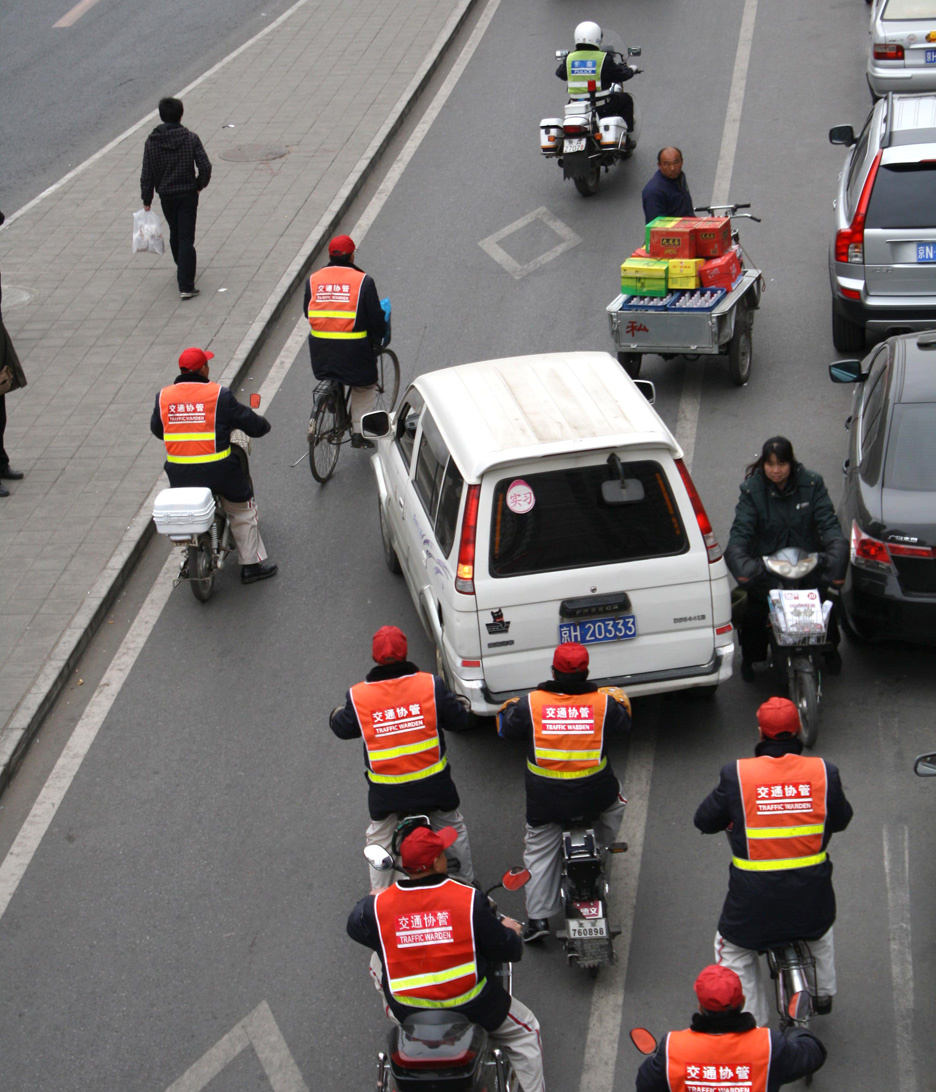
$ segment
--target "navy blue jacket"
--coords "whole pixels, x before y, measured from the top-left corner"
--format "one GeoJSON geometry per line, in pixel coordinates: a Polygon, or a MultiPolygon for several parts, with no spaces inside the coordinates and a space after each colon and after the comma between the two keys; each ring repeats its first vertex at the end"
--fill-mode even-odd
{"type": "MultiPolygon", "coordinates": [[[[488,980],[478,996],[470,1002],[451,1008],[489,1031],[495,1030],[506,1019],[510,1005],[510,995],[492,975],[493,964],[519,961],[523,953],[523,944],[518,934],[498,921],[486,896],[475,890],[472,912],[472,921],[479,974],[488,980]]],[[[347,933],[355,941],[379,953],[381,949],[373,895],[368,895],[357,903],[348,918],[347,933]]],[[[442,874],[416,879],[398,881],[397,886],[403,891],[414,891],[414,909],[418,909],[419,888],[442,883],[447,877],[442,874]]],[[[425,1010],[403,1005],[393,999],[387,986],[386,972],[384,967],[382,982],[388,1006],[400,1022],[413,1013],[425,1010]]]]}
{"type": "MultiPolygon", "coordinates": [[[[354,326],[354,332],[366,331],[368,336],[360,339],[325,339],[308,336],[312,371],[317,380],[333,379],[349,386],[367,386],[377,382],[376,352],[386,333],[386,318],[380,303],[375,283],[370,275],[365,274],[361,287],[357,321],[354,326]]],[[[307,276],[305,285],[303,313],[307,317],[311,296],[310,284],[307,276]]],[[[353,263],[333,258],[327,267],[358,269],[353,263]]]]}
{"type": "Polygon", "coordinates": [[[672,180],[663,175],[659,169],[642,190],[642,202],[646,224],[659,216],[676,217],[692,217],[696,215],[684,172],[681,172],[677,179],[672,180]]]}
{"type": "MultiPolygon", "coordinates": [[[[717,930],[730,942],[746,949],[761,950],[797,939],[811,940],[821,937],[834,923],[836,912],[831,859],[817,865],[779,871],[746,871],[729,864],[729,887],[717,930]]],[[[711,834],[727,831],[733,856],[747,858],[744,810],[736,764],[732,762],[722,768],[718,785],[698,807],[693,822],[702,833],[711,834]]],[[[822,848],[826,849],[833,833],[845,830],[852,817],[852,808],[845,796],[837,767],[825,761],[827,782],[827,813],[822,848]]],[[[804,748],[801,739],[764,740],[755,747],[755,754],[779,757],[785,754],[800,754],[804,748]]]]}

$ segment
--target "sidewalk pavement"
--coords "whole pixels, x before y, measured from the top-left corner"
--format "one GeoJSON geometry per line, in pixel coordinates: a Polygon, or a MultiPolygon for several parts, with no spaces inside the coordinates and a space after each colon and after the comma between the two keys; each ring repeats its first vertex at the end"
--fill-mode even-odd
{"type": "Polygon", "coordinates": [[[420,93],[476,0],[299,0],[263,32],[181,92],[187,125],[200,135],[213,166],[211,182],[200,198],[197,231],[199,297],[180,301],[171,255],[131,254],[132,213],[140,207],[139,179],[144,138],[159,121],[155,111],[17,213],[0,230],[4,320],[24,366],[29,386],[8,396],[5,447],[25,480],[7,483],[12,495],[0,502],[0,792],[106,614],[152,533],[150,495],[161,476],[164,451],[150,436],[149,420],[156,392],[174,377],[177,354],[189,344],[212,349],[221,383],[233,387],[246,373],[288,298],[311,268],[310,256],[322,247],[420,93]],[[268,160],[268,149],[286,153],[268,160]]]}

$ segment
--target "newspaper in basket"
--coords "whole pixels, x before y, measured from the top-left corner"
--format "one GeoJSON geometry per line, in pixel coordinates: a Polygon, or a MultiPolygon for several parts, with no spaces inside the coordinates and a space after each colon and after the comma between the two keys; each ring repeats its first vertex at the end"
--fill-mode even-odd
{"type": "Polygon", "coordinates": [[[770,621],[777,641],[782,646],[806,644],[821,644],[825,642],[828,622],[832,604],[828,602],[823,603],[818,589],[772,589],[769,594],[770,621]]]}

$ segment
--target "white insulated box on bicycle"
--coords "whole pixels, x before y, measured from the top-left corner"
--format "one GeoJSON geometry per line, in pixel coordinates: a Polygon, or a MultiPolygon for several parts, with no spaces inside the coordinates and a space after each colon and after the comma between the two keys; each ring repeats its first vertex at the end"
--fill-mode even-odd
{"type": "Polygon", "coordinates": [[[163,489],[154,501],[153,520],[159,533],[167,535],[194,535],[209,531],[214,518],[215,508],[214,498],[211,490],[205,487],[186,487],[163,489]]]}

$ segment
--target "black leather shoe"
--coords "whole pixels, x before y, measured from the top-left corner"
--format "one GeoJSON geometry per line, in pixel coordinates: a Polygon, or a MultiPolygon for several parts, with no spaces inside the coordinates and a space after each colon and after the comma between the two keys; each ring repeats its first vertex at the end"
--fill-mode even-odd
{"type": "Polygon", "coordinates": [[[818,1015],[827,1015],[831,1013],[833,1002],[833,996],[822,995],[813,997],[813,1004],[814,1012],[818,1015]]]}
{"type": "Polygon", "coordinates": [[[550,934],[549,924],[547,919],[531,919],[527,924],[522,933],[522,939],[524,943],[530,943],[538,941],[550,934]]]}
{"type": "Polygon", "coordinates": [[[740,673],[743,680],[747,682],[752,682],[754,679],[754,671],[751,663],[742,659],[740,669],[740,673]]]}
{"type": "Polygon", "coordinates": [[[374,449],[375,445],[371,440],[358,433],[352,433],[351,443],[351,447],[357,449],[374,449]]]}
{"type": "Polygon", "coordinates": [[[241,571],[241,584],[249,584],[272,577],[276,574],[278,568],[277,564],[258,563],[242,566],[241,571]]]}
{"type": "Polygon", "coordinates": [[[8,464],[7,466],[0,468],[0,479],[11,480],[20,480],[24,478],[24,473],[13,469],[8,464]]]}
{"type": "Polygon", "coordinates": [[[6,497],[10,497],[10,491],[4,487],[5,486],[0,485],[0,498],[6,497]]]}

